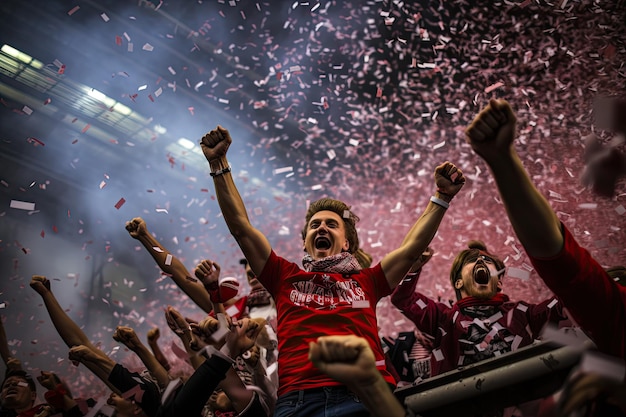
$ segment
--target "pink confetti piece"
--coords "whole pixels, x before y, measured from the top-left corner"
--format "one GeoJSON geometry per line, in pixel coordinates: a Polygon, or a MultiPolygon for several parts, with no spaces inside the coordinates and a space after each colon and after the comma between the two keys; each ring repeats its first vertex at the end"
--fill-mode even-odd
{"type": "Polygon", "coordinates": [[[115,208],[119,210],[124,204],[127,201],[123,198],[119,198],[121,199],[115,204],[115,208]]]}
{"type": "Polygon", "coordinates": [[[75,7],[68,11],[67,13],[70,17],[71,16],[80,9],[80,6],[75,6],[75,7]]]}
{"type": "Polygon", "coordinates": [[[40,233],[41,238],[44,238],[45,236],[45,232],[42,228],[42,231],[40,233]]]}
{"type": "Polygon", "coordinates": [[[369,300],[356,300],[352,302],[352,308],[368,308],[370,307],[370,303],[369,300]]]}
{"type": "Polygon", "coordinates": [[[118,35],[116,35],[115,38],[115,43],[117,46],[121,46],[122,44],[122,37],[118,35]]]}
{"type": "Polygon", "coordinates": [[[33,137],[28,137],[26,141],[36,147],[37,146],[45,146],[45,143],[38,139],[33,137]]]}
{"type": "Polygon", "coordinates": [[[484,92],[487,93],[489,93],[503,86],[505,84],[502,82],[497,82],[485,88],[484,92]]]}
{"type": "Polygon", "coordinates": [[[81,130],[81,133],[84,133],[88,131],[91,126],[92,125],[88,124],[81,130]]]}
{"type": "Polygon", "coordinates": [[[47,105],[51,103],[51,98],[47,98],[43,103],[43,105],[47,105]]]}

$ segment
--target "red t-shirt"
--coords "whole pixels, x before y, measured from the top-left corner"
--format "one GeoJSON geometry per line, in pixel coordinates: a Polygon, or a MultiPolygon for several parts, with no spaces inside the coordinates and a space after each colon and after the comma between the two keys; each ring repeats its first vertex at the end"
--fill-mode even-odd
{"type": "Polygon", "coordinates": [[[550,289],[560,298],[576,322],[589,336],[596,344],[601,352],[626,359],[626,288],[614,282],[603,268],[591,255],[587,250],[580,246],[565,225],[561,225],[564,239],[564,246],[560,253],[550,259],[529,258],[539,275],[550,289]]]}
{"type": "Polygon", "coordinates": [[[308,358],[309,343],[324,335],[343,335],[352,334],[365,338],[369,343],[375,354],[377,367],[387,382],[395,386],[395,379],[386,369],[384,356],[379,336],[376,315],[376,304],[383,297],[389,295],[391,291],[380,265],[350,274],[315,272],[306,272],[296,264],[279,257],[272,251],[264,268],[258,279],[273,296],[277,309],[278,367],[279,382],[278,395],[282,395],[291,391],[341,385],[340,383],[317,369],[308,358]]]}

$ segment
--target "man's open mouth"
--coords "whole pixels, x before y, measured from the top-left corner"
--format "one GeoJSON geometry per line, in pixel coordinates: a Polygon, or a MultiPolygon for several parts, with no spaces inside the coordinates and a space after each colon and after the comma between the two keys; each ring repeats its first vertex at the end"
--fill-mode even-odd
{"type": "Polygon", "coordinates": [[[315,248],[319,250],[326,250],[330,249],[331,245],[331,243],[329,239],[325,237],[317,237],[315,240],[315,248]]]}
{"type": "Polygon", "coordinates": [[[491,273],[488,267],[481,263],[477,263],[474,268],[473,275],[476,283],[481,285],[485,285],[489,283],[490,279],[491,273]]]}

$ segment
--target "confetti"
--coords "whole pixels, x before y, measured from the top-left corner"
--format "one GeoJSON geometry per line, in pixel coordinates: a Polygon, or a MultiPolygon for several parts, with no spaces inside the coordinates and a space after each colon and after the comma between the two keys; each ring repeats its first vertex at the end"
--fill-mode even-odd
{"type": "Polygon", "coordinates": [[[23,210],[31,211],[35,210],[35,203],[26,202],[17,200],[11,200],[10,204],[10,208],[13,208],[23,210]]]}
{"type": "Polygon", "coordinates": [[[27,140],[27,142],[32,144],[32,145],[36,147],[39,146],[45,146],[45,143],[40,140],[33,137],[28,137],[27,140]]]}
{"type": "Polygon", "coordinates": [[[519,268],[513,267],[508,267],[507,270],[507,277],[516,278],[524,280],[528,280],[530,277],[530,272],[519,268]]]}
{"type": "Polygon", "coordinates": [[[352,308],[357,308],[359,309],[364,308],[368,308],[370,307],[370,303],[369,300],[354,300],[356,301],[352,301],[352,308]]]}
{"type": "Polygon", "coordinates": [[[121,199],[115,204],[115,208],[119,210],[124,204],[127,201],[123,198],[119,198],[121,199]]]}
{"type": "Polygon", "coordinates": [[[489,86],[484,89],[484,92],[488,94],[489,93],[505,85],[504,84],[503,82],[498,82],[489,86]]]}

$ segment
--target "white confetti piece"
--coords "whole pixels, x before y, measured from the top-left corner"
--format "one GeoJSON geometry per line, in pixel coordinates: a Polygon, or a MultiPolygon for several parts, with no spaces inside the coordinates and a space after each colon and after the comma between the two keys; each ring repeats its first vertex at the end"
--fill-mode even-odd
{"type": "Polygon", "coordinates": [[[617,382],[623,382],[626,371],[626,368],[623,360],[598,353],[599,352],[585,352],[582,358],[579,367],[582,372],[594,373],[602,375],[617,382]]]}
{"type": "Polygon", "coordinates": [[[530,277],[530,272],[516,267],[508,267],[507,272],[507,277],[516,278],[524,280],[528,280],[530,277]]]}
{"type": "Polygon", "coordinates": [[[146,51],[150,52],[154,50],[154,47],[148,43],[147,43],[143,45],[142,49],[146,51]]]}
{"type": "Polygon", "coordinates": [[[288,166],[288,167],[277,168],[273,170],[273,174],[276,175],[285,173],[294,171],[292,166],[288,166]]]}
{"type": "Polygon", "coordinates": [[[432,352],[432,354],[437,362],[442,361],[444,358],[444,356],[441,350],[442,349],[434,349],[432,352]]]}
{"type": "Polygon", "coordinates": [[[432,149],[434,150],[439,149],[445,146],[446,142],[444,141],[441,142],[437,144],[433,145],[432,149]]]}
{"type": "Polygon", "coordinates": [[[10,208],[13,208],[17,209],[30,211],[35,210],[35,203],[26,202],[17,200],[11,200],[10,204],[10,208]]]}
{"type": "Polygon", "coordinates": [[[495,323],[504,316],[502,314],[501,312],[498,312],[488,318],[487,321],[491,323],[495,323]]]}

